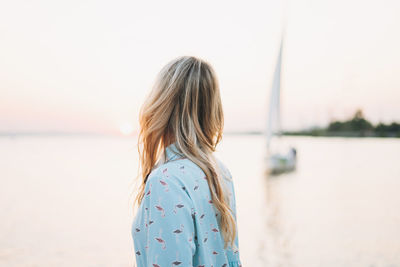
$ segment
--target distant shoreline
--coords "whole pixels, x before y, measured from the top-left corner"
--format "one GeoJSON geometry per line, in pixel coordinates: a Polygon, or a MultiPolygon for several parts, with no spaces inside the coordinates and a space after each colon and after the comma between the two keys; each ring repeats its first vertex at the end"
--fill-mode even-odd
{"type": "MultiPolygon", "coordinates": [[[[400,138],[400,123],[394,122],[388,124],[380,123],[374,126],[372,123],[365,119],[361,110],[357,110],[352,118],[345,121],[333,121],[326,127],[317,127],[295,131],[283,131],[275,132],[275,135],[280,134],[284,136],[298,136],[321,137],[332,137],[355,138],[363,138],[367,137],[378,138],[400,138]]],[[[114,133],[86,132],[72,132],[52,131],[50,130],[41,132],[29,131],[14,132],[0,131],[0,137],[7,137],[12,138],[24,136],[36,137],[57,136],[67,136],[71,137],[76,136],[105,137],[113,137],[128,138],[137,137],[137,131],[129,135],[125,135],[114,133]]],[[[236,135],[266,135],[266,131],[256,130],[250,130],[246,131],[225,131],[224,134],[229,136],[236,135]]]]}
{"type": "Polygon", "coordinates": [[[380,135],[374,132],[362,132],[358,131],[338,132],[333,132],[322,130],[312,130],[308,131],[300,131],[286,132],[282,134],[285,136],[299,136],[320,137],[335,137],[356,138],[364,138],[368,137],[377,138],[400,138],[400,135],[397,133],[385,133],[384,135],[380,135]]]}
{"type": "Polygon", "coordinates": [[[98,133],[92,132],[94,133],[88,132],[0,132],[0,137],[9,137],[9,138],[26,136],[29,137],[46,137],[50,136],[54,137],[59,136],[68,136],[72,137],[77,136],[94,136],[98,137],[117,136],[117,135],[108,134],[104,133],[98,133]]]}
{"type": "Polygon", "coordinates": [[[366,119],[364,118],[362,110],[357,110],[352,118],[344,121],[333,121],[325,128],[320,127],[316,127],[311,129],[296,131],[288,131],[284,132],[285,135],[300,136],[313,136],[336,137],[356,137],[360,138],[365,137],[397,138],[400,138],[400,123],[394,122],[389,124],[379,123],[376,125],[374,125],[366,119]]]}
{"type": "MultiPolygon", "coordinates": [[[[66,133],[58,132],[53,133],[51,132],[14,132],[10,133],[6,132],[0,132],[0,138],[4,137],[5,138],[32,137],[39,137],[37,138],[46,137],[103,137],[126,138],[134,138],[138,136],[134,135],[121,135],[115,134],[93,133],[83,133],[75,132],[77,133],[64,132],[66,133]]],[[[282,136],[317,137],[328,137],[359,138],[400,138],[400,135],[390,134],[383,136],[378,135],[373,133],[351,132],[334,132],[314,130],[307,131],[287,131],[282,133],[282,136]]],[[[266,136],[265,132],[259,131],[228,131],[223,134],[229,136],[241,136],[245,135],[250,136],[266,136]]]]}

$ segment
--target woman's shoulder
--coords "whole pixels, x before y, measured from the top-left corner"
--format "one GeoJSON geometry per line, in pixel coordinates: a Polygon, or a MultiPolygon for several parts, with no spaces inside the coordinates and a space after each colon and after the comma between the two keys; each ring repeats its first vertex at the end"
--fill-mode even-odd
{"type": "Polygon", "coordinates": [[[174,162],[167,162],[158,165],[154,167],[152,171],[150,173],[148,179],[148,181],[161,178],[167,178],[170,180],[177,180],[180,178],[179,171],[181,166],[178,164],[174,162]]]}
{"type": "MultiPolygon", "coordinates": [[[[168,182],[173,183],[181,187],[186,188],[186,187],[190,188],[197,185],[202,182],[205,175],[202,169],[196,164],[192,161],[188,159],[184,158],[185,159],[174,160],[161,163],[154,167],[149,176],[148,179],[149,184],[155,181],[159,183],[168,182]]],[[[233,186],[233,182],[231,173],[224,162],[218,158],[214,156],[215,162],[217,166],[219,172],[226,182],[231,187],[233,186]]]]}
{"type": "Polygon", "coordinates": [[[159,164],[151,171],[147,180],[147,183],[151,184],[151,183],[155,182],[163,184],[164,183],[170,183],[175,185],[175,187],[185,188],[188,184],[192,180],[191,177],[200,177],[200,171],[194,168],[189,160],[185,159],[181,159],[179,160],[171,161],[159,164]]]}

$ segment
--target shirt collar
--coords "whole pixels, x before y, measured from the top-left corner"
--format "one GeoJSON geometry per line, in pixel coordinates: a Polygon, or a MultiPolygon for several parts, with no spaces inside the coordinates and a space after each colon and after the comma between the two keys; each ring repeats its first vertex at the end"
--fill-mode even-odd
{"type": "Polygon", "coordinates": [[[184,157],[182,155],[177,148],[175,143],[173,143],[169,145],[165,148],[165,152],[166,160],[168,161],[180,158],[180,157],[184,157]]]}

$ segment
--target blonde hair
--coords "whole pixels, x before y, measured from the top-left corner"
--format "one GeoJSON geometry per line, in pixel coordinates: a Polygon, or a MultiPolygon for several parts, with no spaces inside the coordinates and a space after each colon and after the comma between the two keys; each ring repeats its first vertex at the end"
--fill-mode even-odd
{"type": "Polygon", "coordinates": [[[143,198],[145,186],[148,176],[162,153],[166,154],[164,149],[173,142],[180,153],[200,167],[206,175],[212,198],[212,202],[221,214],[220,221],[221,232],[225,241],[225,249],[228,243],[233,247],[236,234],[236,224],[229,203],[229,199],[224,189],[223,180],[216,160],[212,154],[222,137],[224,119],[218,83],[214,70],[206,61],[193,57],[185,56],[176,59],[167,64],[159,73],[153,88],[141,108],[139,117],[140,129],[138,140],[139,162],[142,180],[135,201],[139,206],[143,198]]]}

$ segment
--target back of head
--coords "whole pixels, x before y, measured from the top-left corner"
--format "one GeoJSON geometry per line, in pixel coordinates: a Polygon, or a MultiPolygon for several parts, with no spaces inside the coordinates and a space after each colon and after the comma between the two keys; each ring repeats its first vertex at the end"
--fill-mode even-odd
{"type": "Polygon", "coordinates": [[[228,240],[232,245],[235,238],[236,227],[226,194],[224,191],[217,164],[212,154],[222,137],[224,119],[218,82],[213,68],[206,62],[195,57],[185,56],[171,61],[161,70],[151,91],[140,110],[139,120],[140,124],[139,143],[140,165],[142,181],[137,198],[139,204],[143,198],[145,184],[150,173],[161,155],[169,144],[174,143],[179,152],[199,166],[205,172],[214,204],[221,214],[221,228],[227,245],[228,240]]]}
{"type": "Polygon", "coordinates": [[[159,152],[170,143],[176,142],[178,147],[187,147],[191,152],[196,153],[196,147],[200,147],[203,151],[208,152],[214,151],[216,145],[221,138],[223,126],[223,114],[218,84],[215,73],[210,65],[202,60],[192,57],[181,57],[170,62],[159,73],[153,88],[141,109],[140,118],[141,133],[143,142],[152,145],[151,150],[159,152]]]}

